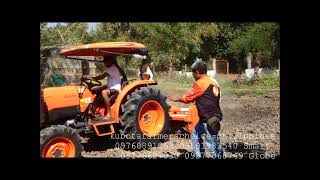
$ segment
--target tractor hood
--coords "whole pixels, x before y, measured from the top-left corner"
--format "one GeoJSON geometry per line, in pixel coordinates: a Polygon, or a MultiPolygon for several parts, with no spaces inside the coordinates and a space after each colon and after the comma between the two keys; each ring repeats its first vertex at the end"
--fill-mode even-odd
{"type": "Polygon", "coordinates": [[[61,51],[59,55],[64,56],[107,56],[114,55],[118,53],[129,54],[135,54],[146,55],[148,51],[148,50],[143,44],[132,42],[104,42],[102,43],[94,43],[77,46],[72,48],[61,51]]]}

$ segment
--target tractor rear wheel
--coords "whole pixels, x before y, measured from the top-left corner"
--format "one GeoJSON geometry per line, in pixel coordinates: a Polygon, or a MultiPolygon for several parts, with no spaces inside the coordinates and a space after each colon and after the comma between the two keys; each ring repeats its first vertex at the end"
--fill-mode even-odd
{"type": "Polygon", "coordinates": [[[53,125],[40,131],[40,156],[42,157],[55,158],[65,158],[80,157],[83,150],[83,147],[81,143],[81,138],[79,134],[73,129],[70,127],[62,125],[53,125]]]}
{"type": "MultiPolygon", "coordinates": [[[[142,87],[141,89],[137,90],[130,95],[129,94],[128,100],[125,104],[123,110],[124,113],[121,119],[121,123],[124,128],[124,134],[129,135],[129,139],[133,140],[134,142],[147,143],[157,143],[162,139],[166,138],[165,134],[168,132],[169,122],[170,122],[169,111],[169,106],[166,102],[166,97],[160,94],[160,90],[147,87],[142,87]]],[[[142,143],[141,148],[138,148],[141,146],[135,146],[136,149],[142,149],[145,147],[142,143]]]]}

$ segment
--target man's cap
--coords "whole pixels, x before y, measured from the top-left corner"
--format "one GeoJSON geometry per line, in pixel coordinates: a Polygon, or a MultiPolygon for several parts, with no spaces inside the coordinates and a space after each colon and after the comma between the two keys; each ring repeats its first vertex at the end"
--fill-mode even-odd
{"type": "Polygon", "coordinates": [[[203,63],[203,60],[200,58],[196,57],[196,58],[195,62],[191,65],[191,69],[196,69],[200,63],[203,63]]]}

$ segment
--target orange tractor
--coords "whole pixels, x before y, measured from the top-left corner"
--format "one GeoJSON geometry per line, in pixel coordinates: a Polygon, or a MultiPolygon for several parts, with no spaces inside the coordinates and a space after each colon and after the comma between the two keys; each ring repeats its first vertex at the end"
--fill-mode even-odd
{"type": "MultiPolygon", "coordinates": [[[[189,108],[180,108],[169,106],[166,102],[166,97],[161,94],[159,89],[152,87],[158,83],[154,80],[148,79],[148,76],[144,76],[139,80],[130,80],[122,83],[121,91],[117,95],[110,97],[111,103],[111,116],[113,120],[109,121],[93,121],[94,118],[104,115],[104,105],[99,94],[91,90],[95,86],[101,85],[101,82],[86,78],[81,78],[81,83],[77,86],[49,87],[41,90],[40,95],[40,157],[80,157],[83,150],[83,141],[85,137],[89,135],[100,136],[107,136],[116,133],[122,134],[130,141],[137,143],[145,143],[149,142],[160,141],[162,136],[167,133],[171,123],[179,121],[183,123],[190,132],[199,119],[196,107],[193,105],[189,108]]],[[[60,55],[70,59],[74,59],[81,60],[83,75],[89,75],[88,60],[74,57],[85,56],[98,56],[121,55],[126,55],[142,59],[147,59],[147,48],[143,45],[139,43],[129,42],[108,42],[104,43],[96,43],[79,46],[62,51],[60,55]]]]}

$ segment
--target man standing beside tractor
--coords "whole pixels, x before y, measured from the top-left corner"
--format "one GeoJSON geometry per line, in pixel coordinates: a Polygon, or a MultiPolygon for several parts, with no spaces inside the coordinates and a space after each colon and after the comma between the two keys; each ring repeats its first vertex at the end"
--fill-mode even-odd
{"type": "Polygon", "coordinates": [[[207,68],[205,63],[201,60],[197,60],[191,67],[193,76],[196,81],[193,86],[192,90],[180,98],[172,96],[168,99],[175,102],[189,103],[194,101],[197,107],[198,113],[200,120],[192,131],[191,136],[193,152],[195,157],[199,158],[204,157],[203,136],[204,135],[207,142],[208,150],[210,151],[210,155],[214,158],[223,158],[223,150],[220,144],[220,140],[218,134],[220,127],[220,123],[223,115],[220,108],[220,87],[216,80],[210,79],[207,75],[207,68]]]}

